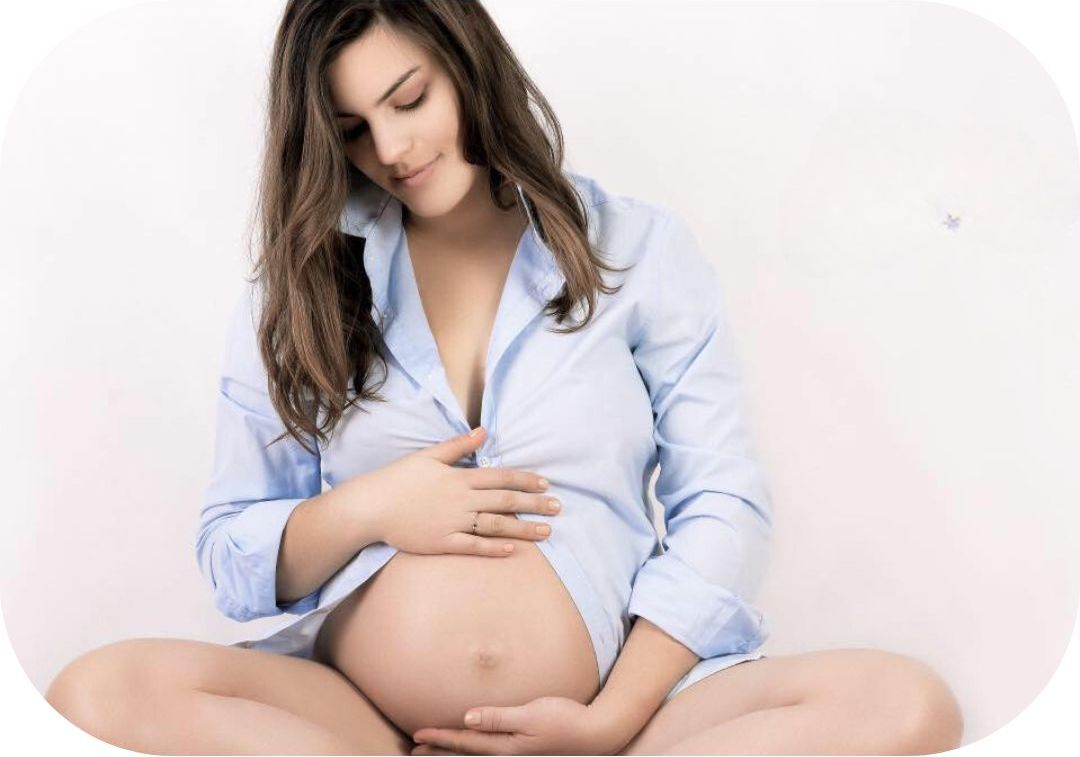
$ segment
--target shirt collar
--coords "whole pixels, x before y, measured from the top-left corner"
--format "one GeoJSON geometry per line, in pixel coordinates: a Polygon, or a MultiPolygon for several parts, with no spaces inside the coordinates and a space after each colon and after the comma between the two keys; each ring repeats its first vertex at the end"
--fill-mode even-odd
{"type": "MultiPolygon", "coordinates": [[[[402,225],[402,203],[398,198],[373,183],[368,183],[363,188],[350,192],[341,216],[340,228],[344,233],[365,238],[364,263],[372,288],[373,316],[393,309],[394,287],[393,274],[398,256],[403,250],[405,240],[402,225]]],[[[546,303],[558,293],[566,281],[553,253],[537,232],[533,217],[520,186],[514,183],[520,201],[528,214],[529,221],[520,250],[520,258],[515,269],[529,293],[541,303],[546,303]]],[[[586,206],[592,203],[587,196],[586,206]]]]}

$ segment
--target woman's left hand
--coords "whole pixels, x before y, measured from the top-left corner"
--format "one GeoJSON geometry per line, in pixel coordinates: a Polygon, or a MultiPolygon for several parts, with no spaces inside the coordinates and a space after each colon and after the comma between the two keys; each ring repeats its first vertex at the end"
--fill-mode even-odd
{"type": "Polygon", "coordinates": [[[615,753],[621,746],[618,738],[592,708],[569,698],[545,696],[522,705],[505,707],[483,706],[470,708],[469,713],[479,713],[480,719],[476,725],[467,724],[465,729],[423,728],[413,734],[413,740],[419,744],[410,754],[417,755],[452,754],[487,755],[599,755],[615,753]]]}

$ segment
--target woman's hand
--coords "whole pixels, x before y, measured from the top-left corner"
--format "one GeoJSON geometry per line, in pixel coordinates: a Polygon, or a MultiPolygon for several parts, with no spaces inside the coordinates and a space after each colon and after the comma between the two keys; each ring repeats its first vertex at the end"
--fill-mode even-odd
{"type": "Polygon", "coordinates": [[[470,708],[469,713],[479,713],[479,722],[463,729],[423,728],[413,734],[413,740],[419,744],[410,754],[417,755],[446,754],[491,755],[600,755],[616,753],[626,741],[613,732],[597,712],[588,706],[565,697],[545,696],[519,706],[502,707],[486,706],[470,708]]]}
{"type": "Polygon", "coordinates": [[[371,511],[378,539],[401,551],[417,554],[460,554],[501,557],[511,553],[503,548],[515,539],[540,540],[548,535],[538,530],[539,524],[499,513],[533,512],[551,516],[558,513],[552,497],[541,494],[547,487],[540,484],[540,475],[505,468],[458,468],[450,464],[474,451],[482,442],[486,431],[481,428],[475,437],[463,434],[410,454],[366,475],[363,498],[356,506],[371,511]]]}

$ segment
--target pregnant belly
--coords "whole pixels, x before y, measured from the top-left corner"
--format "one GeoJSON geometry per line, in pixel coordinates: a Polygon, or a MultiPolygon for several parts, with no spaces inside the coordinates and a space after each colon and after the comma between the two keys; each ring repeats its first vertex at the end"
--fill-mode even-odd
{"type": "Polygon", "coordinates": [[[515,540],[515,551],[505,559],[466,555],[419,555],[397,551],[387,564],[330,612],[316,639],[314,657],[333,666],[352,681],[388,719],[409,736],[422,727],[463,728],[463,715],[471,706],[523,704],[540,696],[562,696],[587,704],[599,691],[599,674],[590,636],[578,609],[553,568],[534,542],[515,540]]]}

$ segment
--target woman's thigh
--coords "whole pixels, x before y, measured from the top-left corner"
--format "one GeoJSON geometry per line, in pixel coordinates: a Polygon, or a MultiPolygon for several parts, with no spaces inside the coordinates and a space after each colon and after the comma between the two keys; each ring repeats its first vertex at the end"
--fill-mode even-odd
{"type": "Polygon", "coordinates": [[[185,689],[253,700],[285,710],[321,726],[353,743],[383,754],[408,754],[412,747],[411,738],[395,727],[348,678],[332,667],[312,660],[195,640],[163,638],[138,638],[124,640],[103,646],[81,656],[64,668],[54,681],[47,695],[52,704],[106,687],[112,691],[152,694],[185,689]]]}

